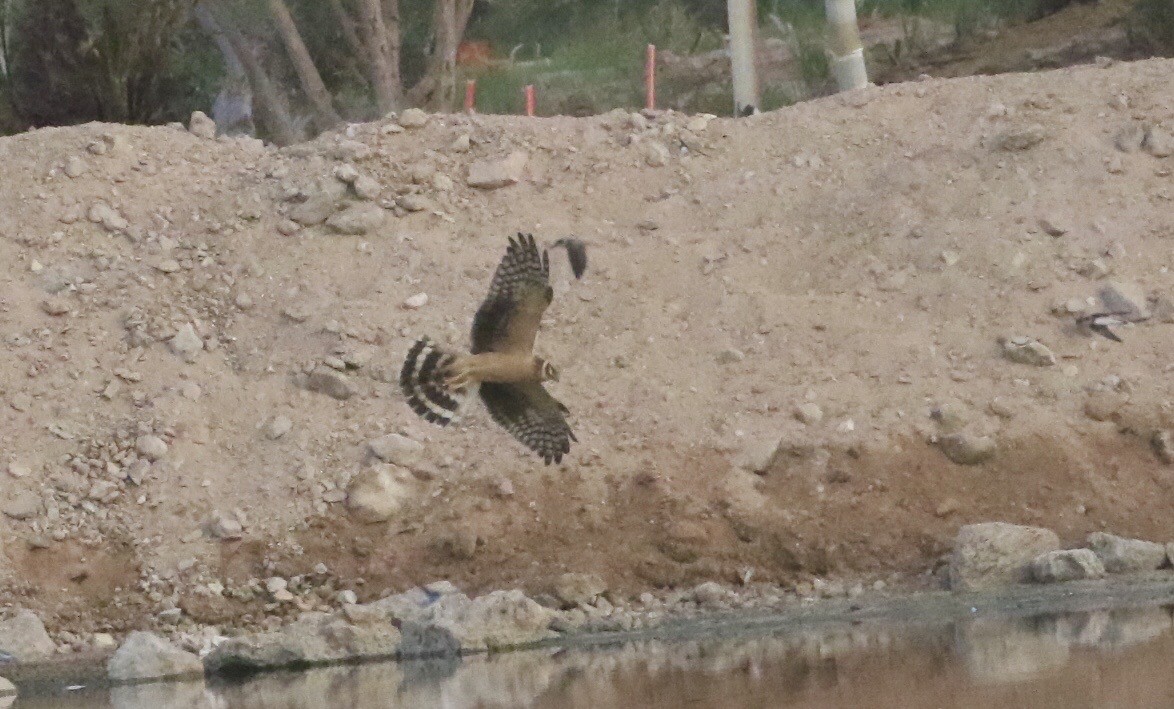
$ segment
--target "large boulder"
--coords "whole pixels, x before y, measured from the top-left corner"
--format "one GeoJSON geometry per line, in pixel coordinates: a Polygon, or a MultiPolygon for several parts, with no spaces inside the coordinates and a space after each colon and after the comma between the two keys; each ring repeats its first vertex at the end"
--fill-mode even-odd
{"type": "Polygon", "coordinates": [[[318,613],[307,613],[296,621],[276,631],[230,638],[216,646],[203,661],[210,672],[247,672],[278,668],[323,664],[348,660],[388,658],[398,655],[401,637],[401,632],[388,621],[378,618],[369,618],[360,623],[353,623],[341,617],[318,613]]]}
{"type": "Polygon", "coordinates": [[[0,650],[23,662],[40,659],[53,655],[56,651],[56,645],[49,636],[43,624],[36,614],[26,608],[16,611],[10,619],[0,622],[0,650]]]}
{"type": "Polygon", "coordinates": [[[385,598],[364,606],[379,612],[399,626],[403,635],[400,657],[421,657],[508,648],[532,643],[555,636],[549,627],[556,612],[542,606],[518,590],[498,591],[473,599],[450,588],[433,589],[434,585],[385,598]]]}
{"type": "Polygon", "coordinates": [[[1125,538],[1101,532],[1094,532],[1087,537],[1087,544],[1104,565],[1105,570],[1111,573],[1127,573],[1154,570],[1166,564],[1166,550],[1164,545],[1148,541],[1125,538]]]}
{"type": "Polygon", "coordinates": [[[960,529],[956,538],[949,569],[950,587],[954,590],[969,591],[999,587],[1029,580],[1031,562],[1040,555],[1060,548],[1059,538],[1051,530],[999,522],[966,525],[960,529]]]}
{"type": "Polygon", "coordinates": [[[169,678],[202,676],[205,669],[197,656],[176,647],[167,639],[153,633],[137,631],[129,635],[107,663],[107,672],[110,679],[116,682],[137,682],[169,678]]]}
{"type": "Polygon", "coordinates": [[[1074,549],[1048,552],[1037,557],[1031,563],[1031,570],[1034,580],[1041,583],[1052,583],[1103,578],[1106,572],[1104,565],[1098,556],[1090,549],[1074,549]]]}

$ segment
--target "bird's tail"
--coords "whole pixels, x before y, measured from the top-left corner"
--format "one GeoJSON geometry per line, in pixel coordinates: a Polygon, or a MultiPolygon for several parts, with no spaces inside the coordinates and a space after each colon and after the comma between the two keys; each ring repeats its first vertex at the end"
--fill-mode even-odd
{"type": "Polygon", "coordinates": [[[441,349],[424,336],[417,340],[408,352],[400,374],[400,386],[412,410],[429,422],[445,426],[457,420],[463,400],[463,392],[453,392],[446,387],[444,380],[450,367],[456,360],[456,356],[441,349]]]}

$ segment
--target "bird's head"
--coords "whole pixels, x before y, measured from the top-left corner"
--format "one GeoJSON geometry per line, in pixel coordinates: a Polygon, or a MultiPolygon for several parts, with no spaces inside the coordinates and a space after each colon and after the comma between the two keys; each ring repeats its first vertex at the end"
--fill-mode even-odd
{"type": "Polygon", "coordinates": [[[559,370],[550,362],[544,359],[535,357],[535,367],[539,374],[541,381],[559,381],[559,370]]]}

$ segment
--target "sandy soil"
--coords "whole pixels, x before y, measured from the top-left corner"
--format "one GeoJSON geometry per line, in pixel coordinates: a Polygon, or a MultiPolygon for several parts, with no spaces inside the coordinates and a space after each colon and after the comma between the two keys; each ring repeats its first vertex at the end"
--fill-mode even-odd
{"type": "Polygon", "coordinates": [[[442,577],[469,591],[516,586],[538,593],[565,570],[597,573],[620,596],[707,580],[797,583],[820,577],[890,580],[931,571],[961,523],[997,520],[1053,527],[1069,543],[1094,530],[1170,540],[1171,473],[1150,448],[1153,432],[1174,427],[1174,333],[1168,300],[1174,292],[1174,158],[1156,156],[1117,137],[1136,124],[1174,124],[1174,61],[890,85],[739,121],[661,114],[648,119],[615,114],[590,119],[435,116],[420,129],[368,123],[280,152],[242,141],[203,139],[181,129],[97,125],[37,131],[0,140],[0,432],[0,601],[38,610],[57,637],[166,623],[247,625],[329,603],[340,588],[365,599],[442,577]],[[460,346],[508,235],[521,229],[546,242],[574,233],[590,243],[591,267],[581,282],[555,257],[555,296],[537,346],[563,370],[551,391],[568,405],[580,442],[561,466],[545,468],[476,409],[461,428],[432,428],[406,408],[394,383],[403,354],[419,334],[460,346]],[[348,512],[345,492],[354,477],[376,466],[367,442],[397,432],[424,444],[424,454],[408,467],[386,466],[401,507],[388,523],[364,523],[348,512]],[[288,221],[346,186],[333,176],[345,164],[377,182],[383,222],[356,236],[288,221]],[[1110,282],[1145,295],[1152,318],[1121,328],[1122,344],[1078,332],[1073,319],[1110,282]],[[529,155],[521,182],[493,191],[465,186],[470,164],[513,152],[529,155]],[[956,430],[995,441],[994,456],[978,465],[957,465],[934,442],[956,430]],[[1029,366],[1003,357],[999,338],[1034,337],[1055,352],[1055,366],[1029,366]],[[346,369],[346,399],[306,389],[306,372],[328,373],[346,369]],[[257,585],[271,575],[296,579],[292,601],[274,602],[257,585]],[[243,538],[224,540],[212,533],[240,522],[243,538]],[[419,292],[429,300],[417,310],[403,304],[419,292]]]}

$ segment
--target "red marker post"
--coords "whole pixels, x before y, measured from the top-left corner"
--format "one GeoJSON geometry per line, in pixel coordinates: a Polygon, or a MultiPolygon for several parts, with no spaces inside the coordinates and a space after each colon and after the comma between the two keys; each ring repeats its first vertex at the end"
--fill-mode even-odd
{"type": "Polygon", "coordinates": [[[656,72],[656,47],[652,44],[648,44],[646,51],[645,82],[646,94],[646,103],[645,108],[650,111],[655,110],[656,102],[655,82],[656,72]]]}
{"type": "Polygon", "coordinates": [[[471,113],[475,112],[476,80],[467,80],[465,93],[464,108],[467,113],[471,113]]]}
{"type": "Polygon", "coordinates": [[[525,105],[525,115],[532,118],[535,114],[536,106],[535,89],[534,85],[528,85],[524,87],[525,105]]]}

